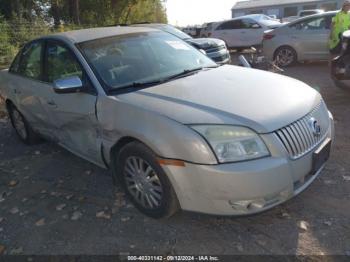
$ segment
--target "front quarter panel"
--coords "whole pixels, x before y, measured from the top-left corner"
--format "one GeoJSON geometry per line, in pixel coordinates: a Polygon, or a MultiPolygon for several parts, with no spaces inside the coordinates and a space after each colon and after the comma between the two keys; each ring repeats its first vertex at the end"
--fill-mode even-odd
{"type": "Polygon", "coordinates": [[[101,126],[102,139],[105,157],[108,164],[111,160],[110,152],[114,145],[121,139],[125,137],[130,137],[140,141],[154,151],[158,156],[163,158],[183,160],[187,162],[202,164],[217,164],[217,160],[207,142],[199,135],[188,127],[167,117],[129,104],[119,100],[117,97],[104,96],[98,99],[97,106],[98,119],[101,126]]]}

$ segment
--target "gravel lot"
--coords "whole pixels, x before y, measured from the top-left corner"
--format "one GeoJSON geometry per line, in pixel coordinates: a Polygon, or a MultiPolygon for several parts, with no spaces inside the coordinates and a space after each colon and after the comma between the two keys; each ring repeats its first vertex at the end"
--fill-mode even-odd
{"type": "Polygon", "coordinates": [[[350,256],[350,90],[335,87],[329,78],[327,64],[322,63],[295,66],[287,70],[286,74],[304,81],[321,91],[336,120],[336,140],[330,161],[320,178],[315,181],[307,191],[283,205],[263,214],[244,218],[223,218],[182,212],[169,220],[163,221],[152,220],[142,215],[125,199],[121,189],[112,187],[112,180],[108,171],[103,170],[75,156],[53,144],[47,143],[31,147],[25,146],[18,140],[7,119],[0,112],[0,194],[0,254],[102,254],[106,255],[123,253],[142,254],[287,254],[295,255],[345,254],[350,256]]]}

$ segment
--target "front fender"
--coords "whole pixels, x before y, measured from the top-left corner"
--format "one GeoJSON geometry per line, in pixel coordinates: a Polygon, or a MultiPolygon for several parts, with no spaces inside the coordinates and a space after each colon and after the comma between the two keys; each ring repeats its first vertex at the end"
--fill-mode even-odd
{"type": "Polygon", "coordinates": [[[190,128],[167,117],[157,113],[146,110],[119,100],[117,97],[109,97],[107,96],[98,98],[97,107],[97,114],[101,129],[101,135],[104,152],[107,163],[110,163],[111,159],[110,153],[113,146],[121,139],[125,137],[131,137],[139,140],[155,152],[159,157],[171,159],[175,159],[198,164],[217,164],[216,158],[208,144],[203,138],[190,128]]]}

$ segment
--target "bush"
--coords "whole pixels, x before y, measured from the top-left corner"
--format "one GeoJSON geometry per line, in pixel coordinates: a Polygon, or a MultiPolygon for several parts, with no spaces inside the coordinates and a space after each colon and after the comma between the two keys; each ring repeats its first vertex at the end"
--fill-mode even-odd
{"type": "Polygon", "coordinates": [[[33,39],[52,33],[52,27],[46,22],[42,18],[37,18],[31,21],[29,21],[21,17],[17,17],[7,21],[0,17],[0,68],[8,67],[11,62],[18,51],[24,44],[33,39]]]}
{"type": "Polygon", "coordinates": [[[11,62],[13,58],[16,54],[18,50],[17,46],[13,45],[11,42],[11,37],[9,33],[11,29],[8,23],[0,18],[0,69],[8,66],[11,62]]]}

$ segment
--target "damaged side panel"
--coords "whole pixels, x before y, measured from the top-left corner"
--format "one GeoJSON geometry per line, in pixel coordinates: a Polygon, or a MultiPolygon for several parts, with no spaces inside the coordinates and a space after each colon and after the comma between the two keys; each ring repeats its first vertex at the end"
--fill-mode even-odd
{"type": "Polygon", "coordinates": [[[104,151],[104,155],[108,164],[111,160],[110,152],[113,146],[123,137],[131,137],[140,141],[150,148],[160,157],[172,159],[177,159],[200,164],[217,164],[217,161],[210,148],[201,136],[186,126],[178,123],[173,120],[159,114],[145,110],[145,109],[131,105],[119,100],[118,97],[109,97],[99,97],[97,104],[97,112],[102,134],[102,140],[104,151]]]}

